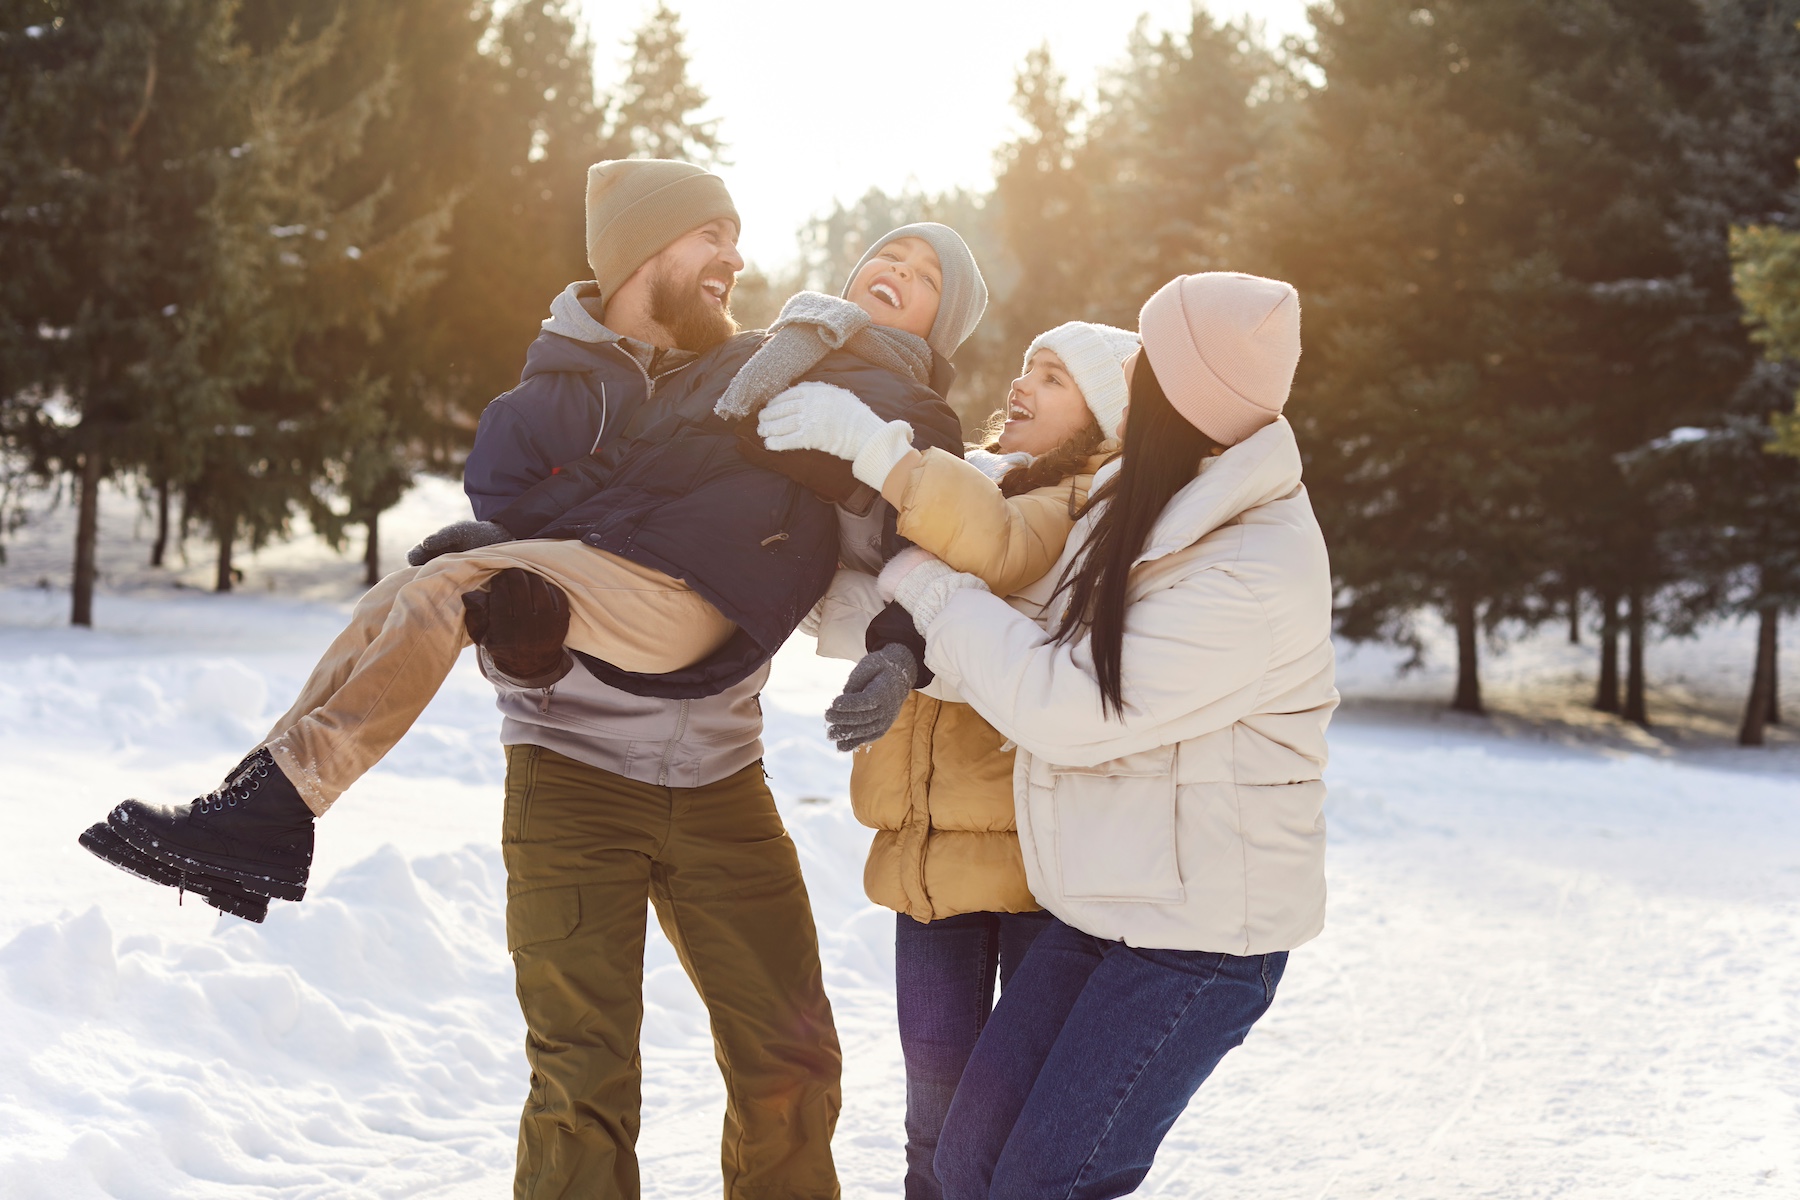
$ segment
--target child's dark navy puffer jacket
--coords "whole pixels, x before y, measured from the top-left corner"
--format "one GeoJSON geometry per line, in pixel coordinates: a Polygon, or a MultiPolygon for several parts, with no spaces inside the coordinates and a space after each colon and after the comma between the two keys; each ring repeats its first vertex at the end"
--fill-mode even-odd
{"type": "MultiPolygon", "coordinates": [[[[826,591],[837,567],[839,529],[834,507],[801,484],[748,459],[737,428],[712,412],[730,380],[763,342],[762,332],[740,335],[663,381],[654,400],[638,409],[621,435],[590,457],[572,462],[492,518],[518,537],[571,537],[682,580],[740,628],[720,651],[690,668],[664,675],[638,675],[582,655],[584,665],[604,682],[639,695],[682,699],[712,695],[744,679],[768,661],[826,591]]],[[[905,420],[913,426],[915,446],[961,454],[961,424],[939,392],[842,351],[833,351],[803,378],[841,386],[854,393],[885,420],[905,420]]]]}

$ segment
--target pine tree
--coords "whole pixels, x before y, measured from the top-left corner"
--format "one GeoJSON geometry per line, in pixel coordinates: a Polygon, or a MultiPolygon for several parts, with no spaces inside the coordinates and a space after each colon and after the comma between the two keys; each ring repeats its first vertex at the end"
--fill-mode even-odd
{"type": "Polygon", "coordinates": [[[996,315],[998,331],[1008,344],[1023,347],[1040,331],[1089,314],[1099,263],[1099,246],[1092,232],[1101,226],[1095,210],[1095,162],[1083,154],[1082,130],[1088,114],[1043,46],[1031,52],[1016,77],[1014,104],[1027,129],[1002,150],[992,201],[1010,261],[996,315]]]}
{"type": "Polygon", "coordinates": [[[556,292],[573,280],[587,277],[584,225],[585,172],[592,162],[617,155],[625,149],[605,136],[605,115],[595,96],[593,55],[567,2],[513,5],[488,23],[467,89],[472,120],[457,131],[474,152],[468,189],[450,233],[444,279],[419,301],[408,327],[424,330],[419,360],[431,363],[430,377],[440,381],[436,408],[449,431],[432,465],[454,471],[473,434],[476,418],[489,400],[517,383],[524,353],[556,292]]]}
{"type": "Polygon", "coordinates": [[[1085,235],[1097,244],[1087,311],[1097,319],[1129,327],[1146,297],[1175,275],[1236,268],[1238,255],[1229,231],[1229,209],[1291,128],[1306,90],[1285,59],[1265,46],[1251,25],[1218,23],[1197,7],[1185,32],[1152,34],[1143,19],[1133,31],[1125,64],[1101,84],[1099,108],[1085,130],[1079,155],[1094,190],[1095,224],[1085,235]]]}
{"type": "Polygon", "coordinates": [[[1582,44],[1548,58],[1539,73],[1534,102],[1547,131],[1536,142],[1554,211],[1570,217],[1546,231],[1545,243],[1568,285],[1564,314],[1572,333],[1552,363],[1567,402],[1555,444],[1560,467],[1543,477],[1554,570],[1545,580],[1538,607],[1551,610],[1558,595],[1590,589],[1600,601],[1602,662],[1595,706],[1648,726],[1645,647],[1653,622],[1680,619],[1658,600],[1677,570],[1661,551],[1657,508],[1620,467],[1621,456],[1718,406],[1733,384],[1694,344],[1695,322],[1707,303],[1675,230],[1692,174],[1668,128],[1677,114],[1697,101],[1706,83],[1691,67],[1692,49],[1704,37],[1697,8],[1686,0],[1655,0],[1645,3],[1582,3],[1560,11],[1557,33],[1578,34],[1582,44]],[[1618,642],[1626,641],[1622,682],[1618,642]]]}
{"type": "Polygon", "coordinates": [[[72,476],[79,492],[70,619],[79,626],[92,624],[99,490],[107,478],[140,465],[163,433],[157,415],[192,375],[186,326],[206,282],[204,207],[216,183],[231,114],[241,111],[241,63],[231,43],[231,6],[223,0],[114,0],[99,7],[52,2],[14,5],[4,33],[6,108],[0,123],[0,159],[4,160],[0,257],[8,267],[4,381],[7,437],[40,474],[72,476]]]}
{"type": "Polygon", "coordinates": [[[587,278],[584,199],[587,168],[594,162],[636,154],[637,121],[653,120],[658,150],[680,146],[694,153],[714,153],[722,146],[694,110],[705,98],[686,81],[687,58],[674,17],[654,12],[637,38],[627,79],[671,81],[669,94],[604,102],[596,95],[594,49],[582,32],[572,0],[550,0],[504,8],[484,36],[468,93],[472,116],[463,137],[477,152],[451,232],[444,279],[417,303],[407,327],[429,329],[415,362],[426,362],[434,385],[428,399],[438,436],[427,457],[433,469],[457,472],[483,406],[517,382],[524,355],[553,297],[570,282],[587,278]]]}
{"type": "Polygon", "coordinates": [[[1480,631],[1568,612],[1583,589],[1602,601],[1602,705],[1645,723],[1644,645],[1673,568],[1661,555],[1654,510],[1619,466],[1621,456],[1724,402],[1733,380],[1695,338],[1710,301],[1677,232],[1693,172],[1671,125],[1706,89],[1692,62],[1705,28],[1689,0],[1448,1],[1423,7],[1397,0],[1347,0],[1319,14],[1312,63],[1327,83],[1309,99],[1297,147],[1264,168],[1265,181],[1241,212],[1241,230],[1272,267],[1296,281],[1308,305],[1308,347],[1293,408],[1344,592],[1340,627],[1352,637],[1383,636],[1417,644],[1411,616],[1423,605],[1439,609],[1457,630],[1459,672],[1453,707],[1478,712],[1480,631]],[[1624,695],[1617,696],[1617,636],[1629,633],[1624,695]]]}
{"type": "MultiPolygon", "coordinates": [[[[363,131],[359,153],[334,172],[330,190],[340,198],[379,194],[369,239],[377,243],[411,227],[447,249],[448,231],[479,172],[489,66],[480,49],[491,20],[485,9],[450,0],[398,0],[390,4],[343,8],[332,0],[247,0],[239,21],[252,45],[270,46],[296,26],[305,34],[339,21],[338,50],[306,86],[306,103],[316,111],[328,111],[336,98],[379,87],[381,99],[363,131]]],[[[410,297],[389,297],[399,306],[378,323],[354,322],[316,348],[334,359],[321,370],[332,379],[363,372],[381,384],[369,428],[332,469],[330,491],[314,495],[306,506],[315,528],[341,544],[348,524],[364,527],[364,580],[371,585],[381,577],[379,516],[401,498],[419,469],[451,459],[462,435],[458,419],[473,400],[462,395],[462,381],[446,369],[441,309],[432,302],[445,265],[443,254],[433,254],[405,284],[410,297]]]]}
{"type": "Polygon", "coordinates": [[[170,509],[210,526],[220,541],[219,586],[230,586],[234,544],[260,544],[301,511],[333,539],[353,522],[367,526],[365,570],[379,573],[377,520],[422,467],[456,470],[482,404],[512,383],[550,295],[586,273],[582,197],[587,165],[643,145],[716,153],[718,137],[691,112],[704,98],[688,84],[679,28],[664,9],[639,34],[627,93],[609,110],[595,95],[592,53],[566,0],[493,9],[429,0],[345,9],[329,0],[186,0],[159,6],[118,0],[96,16],[56,0],[8,0],[0,41],[8,106],[0,118],[0,256],[0,436],[39,474],[71,473],[86,482],[77,556],[75,617],[91,620],[93,516],[101,479],[139,472],[159,515],[156,557],[167,544],[170,509]]]}
{"type": "Polygon", "coordinates": [[[1541,46],[1526,52],[1536,6],[1520,1],[1419,5],[1398,0],[1345,0],[1316,16],[1316,46],[1307,56],[1328,84],[1309,98],[1297,141],[1274,157],[1240,207],[1236,228],[1246,268],[1289,278],[1301,292],[1308,341],[1289,410],[1306,453],[1308,478],[1330,544],[1340,590],[1339,629],[1350,638],[1383,638],[1421,648],[1413,620],[1422,607],[1437,609],[1456,630],[1458,673],[1452,708],[1480,713],[1479,644],[1483,629],[1533,612],[1532,600],[1547,569],[1541,482],[1565,404],[1549,360],[1567,332],[1560,319],[1568,287],[1541,236],[1546,180],[1533,151],[1538,118],[1531,101],[1541,46]]]}
{"type": "Polygon", "coordinates": [[[209,526],[219,546],[216,588],[230,591],[235,577],[233,550],[240,537],[254,547],[287,529],[292,516],[306,511],[329,529],[336,512],[321,498],[321,487],[342,483],[342,464],[354,449],[381,437],[388,380],[373,372],[364,348],[380,337],[382,320],[429,281],[448,213],[438,208],[386,230],[378,219],[388,189],[382,179],[347,187],[344,175],[362,154],[365,133],[393,85],[389,72],[346,96],[325,85],[342,47],[345,27],[337,20],[309,37],[297,21],[268,49],[245,55],[245,135],[207,208],[209,269],[205,302],[187,328],[205,368],[174,416],[190,458],[183,489],[185,508],[209,526]]]}
{"type": "Polygon", "coordinates": [[[1672,590],[1680,630],[1718,613],[1756,618],[1757,640],[1738,740],[1744,746],[1763,745],[1766,725],[1781,723],[1776,656],[1781,616],[1800,609],[1800,461],[1771,451],[1768,414],[1792,395],[1800,368],[1764,363],[1751,373],[1733,399],[1731,409],[1708,427],[1684,427],[1627,457],[1630,472],[1659,511],[1664,553],[1679,570],[1672,590]]]}
{"type": "Polygon", "coordinates": [[[1780,617],[1800,607],[1800,464],[1777,454],[1800,370],[1780,361],[1796,357],[1794,309],[1800,274],[1794,267],[1794,230],[1800,227],[1800,183],[1791,149],[1800,142],[1800,4],[1792,0],[1712,0],[1702,6],[1704,35],[1685,57],[1698,87],[1669,124],[1689,170],[1676,231],[1687,278],[1702,300],[1680,330],[1690,380],[1708,404],[1691,436],[1664,441],[1661,498],[1671,508],[1669,542],[1683,571],[1684,615],[1691,621],[1717,612],[1758,618],[1758,637],[1739,740],[1744,745],[1762,744],[1765,724],[1780,722],[1776,656],[1780,617]],[[1758,342],[1770,361],[1759,361],[1758,342]]]}
{"type": "Polygon", "coordinates": [[[616,136],[629,143],[633,157],[685,159],[706,166],[718,161],[724,148],[718,134],[716,120],[699,120],[695,115],[707,105],[708,97],[689,77],[689,60],[678,16],[661,1],[630,40],[632,50],[628,72],[614,102],[608,123],[616,136]]]}

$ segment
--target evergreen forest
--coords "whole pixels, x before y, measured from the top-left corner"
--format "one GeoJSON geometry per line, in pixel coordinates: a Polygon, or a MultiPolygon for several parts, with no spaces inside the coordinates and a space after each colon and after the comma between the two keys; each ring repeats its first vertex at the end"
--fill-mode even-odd
{"type": "MultiPolygon", "coordinates": [[[[971,240],[994,291],[987,318],[957,359],[966,429],[986,419],[1032,335],[1071,318],[1134,326],[1141,301],[1176,273],[1233,269],[1289,279],[1302,294],[1305,348],[1290,412],[1335,568],[1339,633],[1421,649],[1420,617],[1435,612],[1456,634],[1455,710],[1482,712],[1482,648],[1507,632],[1551,622],[1595,646],[1595,707],[1647,725],[1645,645],[1726,616],[1757,623],[1739,740],[1754,746],[1783,716],[1776,661],[1780,625],[1800,604],[1800,0],[1333,0],[1313,6],[1311,35],[1281,43],[1197,9],[1184,29],[1140,27],[1096,89],[1066,78],[1046,50],[1019,66],[1019,136],[997,149],[991,190],[865,195],[800,229],[795,259],[742,277],[734,307],[745,326],[763,324],[798,287],[837,288],[869,237],[908,219],[944,219],[971,240]]],[[[153,562],[190,537],[215,547],[219,590],[234,585],[233,556],[284,535],[299,517],[344,546],[361,530],[369,582],[379,579],[377,524],[420,473],[457,474],[484,404],[509,387],[550,297],[585,273],[581,192],[589,163],[629,155],[714,161],[729,153],[729,123],[704,120],[704,80],[692,79],[677,12],[660,6],[639,30],[587,30],[569,0],[386,0],[0,0],[0,538],[29,488],[62,487],[77,511],[70,619],[93,623],[95,524],[102,485],[135,487],[154,522],[153,562]],[[631,47],[624,75],[605,79],[595,41],[631,47]]]]}

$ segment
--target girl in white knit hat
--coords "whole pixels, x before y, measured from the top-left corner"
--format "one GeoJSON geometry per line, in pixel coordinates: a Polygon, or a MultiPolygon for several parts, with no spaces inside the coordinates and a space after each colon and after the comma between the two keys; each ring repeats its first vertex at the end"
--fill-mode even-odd
{"type": "Polygon", "coordinates": [[[1331,577],[1323,540],[1307,496],[1294,431],[1281,415],[1300,353],[1298,296],[1288,284],[1229,272],[1173,279],[1143,306],[1121,460],[1104,468],[1058,562],[1041,582],[1002,602],[979,577],[918,551],[907,551],[884,570],[880,587],[904,606],[927,641],[927,664],[1018,750],[1014,800],[1024,871],[1032,894],[1054,917],[1006,988],[962,1074],[933,1165],[947,1200],[1056,1196],[1091,1200],[1128,1194],[1146,1177],[1161,1140],[1215,1066],[1269,1009],[1290,951],[1318,935],[1324,921],[1324,735],[1335,704],[1331,577]]]}
{"type": "MultiPolygon", "coordinates": [[[[807,627],[819,637],[820,653],[860,661],[851,693],[834,705],[832,736],[842,748],[867,745],[852,761],[851,794],[857,818],[877,830],[864,874],[871,900],[896,911],[897,1010],[907,1073],[907,1200],[934,1200],[941,1195],[932,1166],[946,1112],[965,1063],[994,1003],[996,976],[1004,986],[1039,932],[1052,925],[1027,886],[1013,815],[1013,751],[999,732],[920,666],[925,645],[909,615],[897,607],[885,614],[872,576],[843,570],[807,627]]],[[[1128,394],[1122,364],[1138,347],[1135,333],[1073,321],[1036,337],[981,447],[964,461],[940,450],[904,453],[858,464],[858,477],[878,488],[897,510],[900,533],[1005,595],[1038,580],[1059,556],[1096,471],[1115,451],[1128,394]]],[[[760,430],[772,449],[823,448],[822,426],[838,422],[855,397],[802,385],[765,409],[760,430]]]]}

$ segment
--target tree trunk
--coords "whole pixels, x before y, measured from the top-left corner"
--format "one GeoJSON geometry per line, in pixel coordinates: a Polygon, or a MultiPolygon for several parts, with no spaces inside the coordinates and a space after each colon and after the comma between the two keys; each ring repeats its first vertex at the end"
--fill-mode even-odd
{"type": "Polygon", "coordinates": [[[379,529],[380,517],[379,511],[372,511],[367,517],[364,522],[367,533],[364,560],[365,575],[364,580],[365,586],[372,587],[381,580],[379,529]]]}
{"type": "Polygon", "coordinates": [[[1644,600],[1641,588],[1634,587],[1629,593],[1627,622],[1628,626],[1628,661],[1624,703],[1621,715],[1644,728],[1649,728],[1646,705],[1644,664],[1646,619],[1644,600]]]}
{"type": "Polygon", "coordinates": [[[1618,596],[1614,591],[1601,592],[1600,664],[1598,684],[1594,706],[1598,711],[1617,714],[1620,710],[1618,655],[1618,596]]]}
{"type": "Polygon", "coordinates": [[[1581,589],[1577,587],[1570,587],[1568,601],[1568,641],[1570,645],[1580,645],[1581,589]]]}
{"type": "MultiPolygon", "coordinates": [[[[1765,720],[1768,725],[1781,726],[1780,703],[1778,637],[1771,641],[1769,653],[1769,669],[1768,706],[1765,720]]],[[[1778,628],[1779,620],[1779,610],[1772,610],[1769,618],[1778,628]]]]}
{"type": "Polygon", "coordinates": [[[189,498],[185,491],[182,495],[176,526],[176,543],[184,567],[191,564],[186,552],[186,543],[192,522],[189,498]]]}
{"type": "Polygon", "coordinates": [[[235,520],[222,522],[218,536],[217,570],[215,584],[215,591],[221,593],[230,593],[233,589],[235,571],[232,562],[235,528],[235,520]]]}
{"type": "Polygon", "coordinates": [[[99,492],[103,471],[102,455],[97,445],[98,438],[90,438],[88,448],[82,457],[79,505],[72,579],[71,624],[90,628],[93,623],[93,601],[96,576],[96,556],[99,492]]]}
{"type": "Polygon", "coordinates": [[[168,479],[164,479],[157,484],[157,517],[156,534],[151,551],[150,566],[159,568],[164,565],[170,525],[170,487],[168,479]]]}
{"type": "Polygon", "coordinates": [[[1458,595],[1455,604],[1455,620],[1458,648],[1458,673],[1455,694],[1451,707],[1455,711],[1477,714],[1484,713],[1480,690],[1479,674],[1477,606],[1473,595],[1458,595]]]}
{"type": "Polygon", "coordinates": [[[1745,746],[1760,746],[1764,744],[1764,733],[1775,689],[1779,619],[1778,612],[1773,608],[1764,608],[1760,614],[1758,643],[1751,687],[1738,739],[1739,744],[1745,746]]]}

